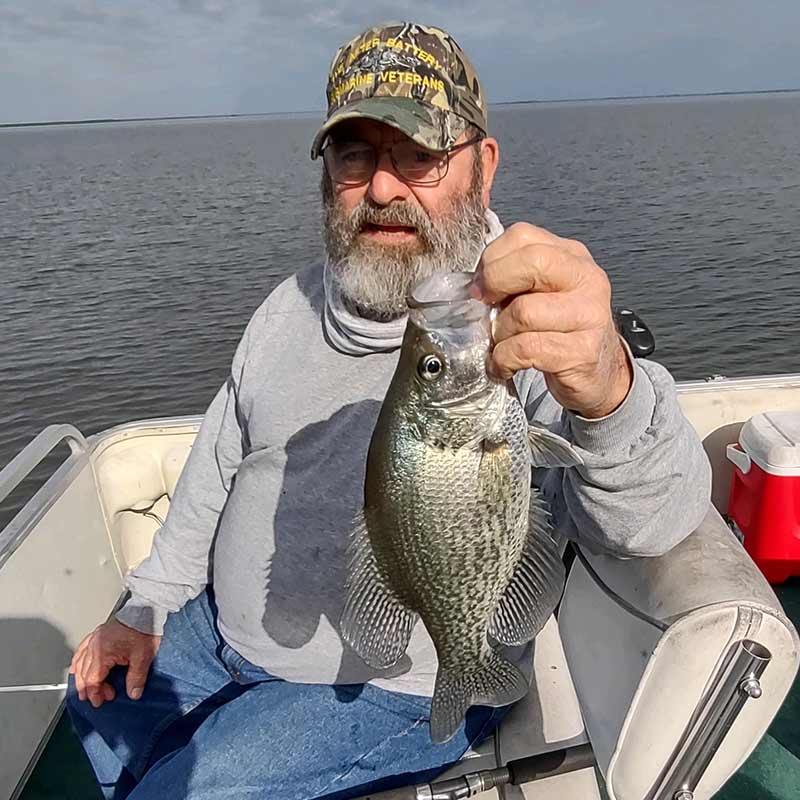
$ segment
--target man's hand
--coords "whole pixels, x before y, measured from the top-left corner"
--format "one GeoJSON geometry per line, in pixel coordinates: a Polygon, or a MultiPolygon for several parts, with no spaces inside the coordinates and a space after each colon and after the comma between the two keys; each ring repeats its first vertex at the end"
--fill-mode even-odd
{"type": "Polygon", "coordinates": [[[136,701],[141,697],[148,673],[161,641],[161,637],[142,633],[112,619],[97,628],[83,639],[73,657],[69,672],[74,675],[79,700],[90,700],[93,707],[98,708],[103,702],[114,700],[115,694],[113,687],[105,681],[113,666],[128,666],[126,681],[127,696],[136,701]]]}
{"type": "Polygon", "coordinates": [[[599,418],[612,412],[625,400],[631,385],[632,374],[627,355],[616,331],[611,310],[611,286],[605,272],[596,264],[587,248],[580,242],[559,237],[545,230],[526,223],[517,223],[509,228],[485,249],[474,282],[473,293],[486,303],[499,305],[501,309],[494,326],[494,347],[489,368],[500,378],[507,379],[520,369],[535,368],[544,373],[549,390],[562,406],[584,417],[599,418]]]}

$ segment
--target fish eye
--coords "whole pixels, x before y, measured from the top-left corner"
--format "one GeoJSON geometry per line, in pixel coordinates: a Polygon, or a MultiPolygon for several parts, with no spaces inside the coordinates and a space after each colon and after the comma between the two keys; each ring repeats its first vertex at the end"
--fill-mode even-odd
{"type": "Polygon", "coordinates": [[[420,377],[427,381],[431,381],[435,380],[442,374],[444,367],[442,360],[438,355],[432,354],[428,354],[421,359],[418,365],[418,370],[420,377]]]}

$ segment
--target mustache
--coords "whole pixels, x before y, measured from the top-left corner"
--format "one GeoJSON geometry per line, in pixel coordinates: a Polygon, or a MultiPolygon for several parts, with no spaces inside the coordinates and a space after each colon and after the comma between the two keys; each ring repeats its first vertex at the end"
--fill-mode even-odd
{"type": "Polygon", "coordinates": [[[345,228],[342,232],[347,240],[352,241],[359,232],[367,225],[401,226],[414,228],[423,244],[430,248],[437,242],[438,238],[436,229],[431,219],[421,208],[402,201],[396,201],[386,206],[380,206],[365,198],[357,205],[343,222],[345,228]]]}

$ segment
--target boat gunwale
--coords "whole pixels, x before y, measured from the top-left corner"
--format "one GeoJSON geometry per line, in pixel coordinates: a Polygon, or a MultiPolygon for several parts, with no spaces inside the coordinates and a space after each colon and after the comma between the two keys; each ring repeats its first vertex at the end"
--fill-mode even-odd
{"type": "Polygon", "coordinates": [[[705,392],[712,392],[722,389],[737,391],[742,390],[761,389],[800,386],[800,373],[778,373],[753,376],[734,377],[730,378],[723,376],[700,379],[694,379],[683,381],[676,381],[676,387],[678,394],[691,394],[705,392]]]}

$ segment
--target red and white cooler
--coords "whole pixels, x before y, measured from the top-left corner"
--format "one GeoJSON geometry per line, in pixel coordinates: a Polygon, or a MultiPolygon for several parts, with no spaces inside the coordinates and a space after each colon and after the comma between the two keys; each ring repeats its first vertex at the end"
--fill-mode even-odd
{"type": "Polygon", "coordinates": [[[791,576],[800,575],[800,410],[762,413],[754,416],[742,427],[738,444],[727,445],[727,457],[734,465],[728,509],[729,517],[741,531],[745,548],[770,583],[781,583],[791,576]]]}

